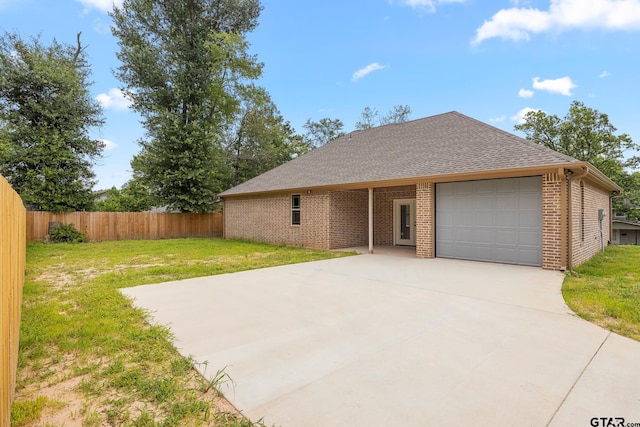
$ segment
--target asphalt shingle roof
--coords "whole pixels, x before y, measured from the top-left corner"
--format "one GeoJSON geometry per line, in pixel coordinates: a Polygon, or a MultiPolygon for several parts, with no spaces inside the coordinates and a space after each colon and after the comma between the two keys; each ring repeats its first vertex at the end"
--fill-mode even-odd
{"type": "Polygon", "coordinates": [[[454,111],[399,124],[392,124],[350,133],[222,193],[222,197],[232,195],[345,184],[363,183],[408,178],[413,178],[537,166],[546,166],[580,162],[573,158],[559,153],[454,111]]]}

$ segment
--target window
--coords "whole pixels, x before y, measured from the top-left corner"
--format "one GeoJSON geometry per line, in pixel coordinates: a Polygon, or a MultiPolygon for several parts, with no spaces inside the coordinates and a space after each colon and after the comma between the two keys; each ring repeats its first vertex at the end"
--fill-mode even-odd
{"type": "Polygon", "coordinates": [[[292,195],[291,198],[291,224],[294,225],[300,225],[301,221],[300,212],[300,195],[292,195]]]}

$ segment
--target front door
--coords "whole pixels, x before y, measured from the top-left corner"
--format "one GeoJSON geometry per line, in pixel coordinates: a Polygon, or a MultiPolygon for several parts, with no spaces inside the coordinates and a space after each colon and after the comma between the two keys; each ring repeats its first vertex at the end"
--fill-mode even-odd
{"type": "Polygon", "coordinates": [[[416,246],[416,235],[415,231],[416,221],[416,199],[398,199],[394,201],[393,221],[394,227],[394,245],[416,246]]]}

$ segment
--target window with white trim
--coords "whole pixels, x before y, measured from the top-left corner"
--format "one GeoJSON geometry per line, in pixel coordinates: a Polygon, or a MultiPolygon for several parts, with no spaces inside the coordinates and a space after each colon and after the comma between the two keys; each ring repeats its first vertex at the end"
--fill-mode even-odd
{"type": "Polygon", "coordinates": [[[291,225],[301,225],[301,220],[300,197],[301,197],[298,193],[297,195],[291,195],[291,225]]]}

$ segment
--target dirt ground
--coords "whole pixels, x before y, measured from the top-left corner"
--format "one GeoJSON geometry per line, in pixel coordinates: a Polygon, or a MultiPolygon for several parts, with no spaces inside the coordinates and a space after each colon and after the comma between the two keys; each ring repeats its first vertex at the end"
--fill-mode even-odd
{"type": "MultiPolygon", "coordinates": [[[[15,402],[30,400],[35,400],[40,397],[44,397],[46,402],[39,420],[24,425],[30,427],[108,427],[121,424],[108,422],[107,415],[106,402],[127,397],[123,395],[105,395],[93,398],[87,396],[80,391],[83,381],[90,380],[88,375],[77,375],[73,368],[73,358],[68,356],[65,360],[50,364],[47,370],[50,374],[45,381],[31,382],[25,387],[16,390],[15,402]]],[[[219,413],[242,417],[241,413],[225,398],[213,388],[204,393],[199,394],[198,399],[210,403],[210,410],[212,414],[219,413]]],[[[150,410],[147,403],[133,401],[125,408],[131,419],[135,419],[145,410],[150,410]]],[[[18,373],[24,381],[31,376],[36,374],[33,370],[25,369],[18,373]]],[[[200,375],[194,368],[192,372],[194,376],[189,385],[195,389],[199,388],[195,376],[200,375]]],[[[213,421],[204,425],[218,425],[213,421]]]]}

